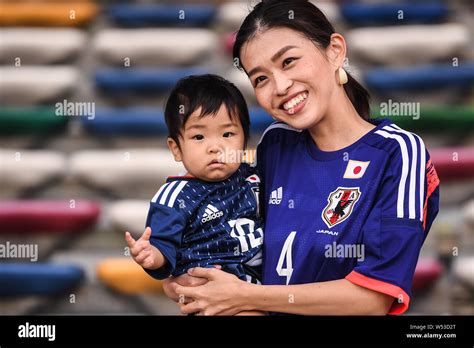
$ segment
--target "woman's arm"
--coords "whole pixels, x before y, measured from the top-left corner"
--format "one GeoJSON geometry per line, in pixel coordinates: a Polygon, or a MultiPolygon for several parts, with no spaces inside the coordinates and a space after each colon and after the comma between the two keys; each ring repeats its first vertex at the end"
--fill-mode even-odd
{"type": "Polygon", "coordinates": [[[393,297],[358,286],[344,279],[316,283],[296,285],[260,285],[250,284],[240,280],[236,277],[214,269],[195,268],[189,274],[210,280],[205,285],[192,288],[184,287],[174,284],[174,288],[177,293],[195,299],[190,304],[180,304],[182,313],[199,312],[204,315],[233,315],[239,312],[255,310],[307,315],[383,315],[387,314],[393,302],[393,297]]]}

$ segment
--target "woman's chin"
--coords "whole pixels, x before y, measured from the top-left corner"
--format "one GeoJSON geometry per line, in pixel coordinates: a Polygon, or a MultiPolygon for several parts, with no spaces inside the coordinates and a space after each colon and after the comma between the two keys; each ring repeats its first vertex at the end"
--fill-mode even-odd
{"type": "Polygon", "coordinates": [[[296,113],[298,114],[290,115],[284,115],[284,117],[282,117],[278,118],[278,120],[287,124],[293,128],[301,130],[304,130],[313,127],[316,122],[317,124],[317,120],[306,113],[296,113]]]}

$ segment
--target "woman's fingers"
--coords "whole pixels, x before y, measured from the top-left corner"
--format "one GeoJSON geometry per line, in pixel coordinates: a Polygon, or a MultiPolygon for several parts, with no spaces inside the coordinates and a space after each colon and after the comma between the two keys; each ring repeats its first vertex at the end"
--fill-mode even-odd
{"type": "Polygon", "coordinates": [[[200,308],[199,303],[196,301],[194,301],[187,304],[180,304],[180,310],[182,314],[187,314],[199,312],[202,308],[200,308]]]}
{"type": "Polygon", "coordinates": [[[223,272],[215,268],[208,268],[196,267],[188,270],[188,274],[194,277],[204,278],[207,280],[212,280],[216,277],[216,272],[223,272]]]}
{"type": "Polygon", "coordinates": [[[176,278],[176,281],[179,285],[187,287],[194,287],[203,285],[207,283],[209,281],[207,280],[208,279],[195,277],[188,274],[182,274],[176,278]]]}
{"type": "Polygon", "coordinates": [[[176,283],[174,283],[170,286],[173,287],[175,293],[178,294],[178,298],[184,296],[185,298],[188,297],[195,299],[195,298],[197,295],[195,288],[191,287],[183,287],[176,283]]]}
{"type": "Polygon", "coordinates": [[[171,285],[175,283],[177,278],[173,277],[169,277],[171,278],[168,278],[163,281],[163,289],[166,296],[176,302],[178,302],[180,298],[179,297],[179,296],[175,291],[173,286],[171,285]]]}

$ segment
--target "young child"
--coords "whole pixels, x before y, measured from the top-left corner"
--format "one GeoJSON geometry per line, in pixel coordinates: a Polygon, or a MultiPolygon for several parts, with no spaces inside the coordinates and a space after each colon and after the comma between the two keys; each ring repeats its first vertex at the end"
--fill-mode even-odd
{"type": "Polygon", "coordinates": [[[160,188],[151,201],[144,234],[136,242],[127,231],[126,238],[134,260],[154,278],[163,279],[171,275],[177,276],[194,267],[210,267],[221,265],[223,270],[249,282],[260,283],[260,276],[263,236],[263,223],[259,216],[258,201],[259,178],[247,163],[242,163],[241,158],[248,140],[250,123],[247,106],[241,93],[233,84],[218,76],[213,75],[189,76],[180,80],[172,91],[165,108],[165,116],[169,134],[167,143],[176,161],[182,161],[187,171],[185,176],[169,177],[164,185],[160,188]]]}

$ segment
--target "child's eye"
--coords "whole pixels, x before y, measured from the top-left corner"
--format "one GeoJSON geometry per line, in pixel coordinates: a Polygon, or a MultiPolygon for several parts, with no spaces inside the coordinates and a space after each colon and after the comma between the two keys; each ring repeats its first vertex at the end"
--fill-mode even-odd
{"type": "Polygon", "coordinates": [[[197,140],[203,140],[204,138],[204,136],[200,134],[193,136],[192,139],[197,140]]]}
{"type": "Polygon", "coordinates": [[[283,61],[283,67],[287,66],[289,64],[295,60],[295,58],[291,57],[287,58],[283,61]]]}
{"type": "Polygon", "coordinates": [[[256,86],[261,82],[262,82],[267,78],[264,76],[259,76],[254,80],[255,82],[255,86],[256,86]]]}
{"type": "Polygon", "coordinates": [[[234,135],[236,135],[232,132],[226,132],[222,135],[225,137],[230,137],[234,135]]]}

